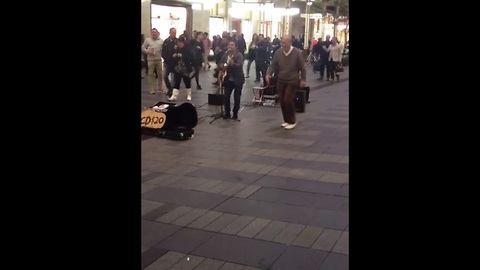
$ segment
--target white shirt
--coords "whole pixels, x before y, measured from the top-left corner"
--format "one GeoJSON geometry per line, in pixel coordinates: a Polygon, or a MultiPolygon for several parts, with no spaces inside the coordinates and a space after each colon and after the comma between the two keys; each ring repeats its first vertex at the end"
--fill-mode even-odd
{"type": "Polygon", "coordinates": [[[150,37],[145,39],[144,43],[142,45],[142,51],[147,54],[147,60],[162,60],[161,56],[162,48],[164,41],[160,38],[154,40],[150,37]],[[156,53],[153,55],[146,53],[150,50],[152,50],[156,53]]]}

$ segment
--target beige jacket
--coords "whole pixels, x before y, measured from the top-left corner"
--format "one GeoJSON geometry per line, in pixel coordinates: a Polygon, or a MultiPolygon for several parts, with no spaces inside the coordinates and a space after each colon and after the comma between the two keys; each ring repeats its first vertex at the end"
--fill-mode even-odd
{"type": "Polygon", "coordinates": [[[337,62],[341,62],[342,58],[342,54],[344,49],[343,45],[339,44],[335,45],[335,47],[332,43],[327,49],[328,53],[329,51],[329,56],[328,60],[330,61],[331,60],[337,62]]]}

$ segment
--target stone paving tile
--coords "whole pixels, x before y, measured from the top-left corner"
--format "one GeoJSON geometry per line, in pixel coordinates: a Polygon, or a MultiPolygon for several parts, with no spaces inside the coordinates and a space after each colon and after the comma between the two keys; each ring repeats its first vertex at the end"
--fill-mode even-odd
{"type": "Polygon", "coordinates": [[[321,155],[322,154],[314,153],[305,153],[301,152],[291,158],[293,160],[299,160],[316,161],[321,155]]]}
{"type": "Polygon", "coordinates": [[[348,183],[349,175],[349,174],[340,173],[330,172],[325,172],[325,173],[321,175],[318,179],[318,181],[334,183],[338,183],[343,184],[348,183]]]}
{"type": "Polygon", "coordinates": [[[223,183],[223,181],[217,180],[208,180],[207,182],[200,186],[196,188],[194,188],[194,190],[207,192],[216,186],[222,183],[223,183]]]}
{"type": "Polygon", "coordinates": [[[260,186],[267,187],[278,188],[282,189],[299,191],[332,195],[340,195],[343,184],[329,183],[322,182],[310,180],[291,178],[276,176],[268,175],[256,181],[255,184],[260,186]]]}
{"type": "Polygon", "coordinates": [[[303,139],[300,138],[287,133],[277,133],[277,136],[260,137],[256,139],[256,142],[265,142],[279,144],[296,145],[307,146],[311,145],[314,141],[311,141],[312,137],[303,137],[303,139]]]}
{"type": "Polygon", "coordinates": [[[331,172],[344,173],[348,173],[349,171],[349,164],[330,162],[314,161],[300,160],[292,159],[281,165],[284,167],[295,168],[306,169],[319,170],[331,172]]]}
{"type": "Polygon", "coordinates": [[[175,165],[165,169],[164,171],[168,173],[170,173],[178,175],[184,175],[189,173],[189,172],[197,170],[200,167],[193,165],[187,164],[183,164],[176,162],[175,165]]]}
{"type": "Polygon", "coordinates": [[[178,262],[170,268],[168,269],[171,270],[192,270],[202,262],[206,259],[205,258],[197,256],[189,255],[187,255],[184,257],[178,262]]]}
{"type": "Polygon", "coordinates": [[[228,262],[227,262],[218,270],[241,270],[245,269],[246,266],[244,265],[236,264],[228,262]]]}
{"type": "Polygon", "coordinates": [[[168,237],[180,229],[180,227],[171,225],[148,221],[142,220],[141,223],[141,245],[150,247],[154,245],[168,237]]]}
{"type": "Polygon", "coordinates": [[[221,160],[208,158],[203,158],[188,156],[184,155],[177,160],[179,163],[188,164],[196,166],[211,166],[216,164],[221,163],[221,160]]]}
{"type": "Polygon", "coordinates": [[[209,258],[204,259],[199,265],[194,268],[194,270],[216,270],[220,268],[226,262],[209,258]]]}
{"type": "Polygon", "coordinates": [[[246,266],[243,270],[263,270],[263,269],[250,266],[246,266]]]}
{"type": "Polygon", "coordinates": [[[308,270],[317,270],[322,264],[327,256],[328,253],[326,252],[298,247],[288,246],[280,257],[278,258],[270,269],[273,270],[291,270],[295,269],[308,270]]]}
{"type": "Polygon", "coordinates": [[[201,167],[196,170],[190,172],[185,175],[196,177],[199,177],[224,181],[246,184],[251,184],[258,179],[262,177],[262,175],[251,173],[247,173],[239,171],[227,170],[216,168],[201,167]]]}
{"type": "Polygon", "coordinates": [[[264,166],[259,170],[255,171],[255,173],[264,175],[268,175],[269,174],[277,168],[279,167],[271,165],[270,165],[266,165],[264,166]]]}
{"type": "Polygon", "coordinates": [[[220,193],[223,195],[231,196],[235,194],[244,189],[247,185],[239,183],[235,184],[234,184],[230,187],[222,192],[220,193]]]}
{"type": "Polygon", "coordinates": [[[338,161],[341,163],[347,163],[348,165],[349,161],[349,156],[344,156],[338,161]]]}
{"type": "Polygon", "coordinates": [[[345,156],[333,155],[325,154],[321,154],[315,161],[333,162],[344,163],[339,161],[345,156]]]}
{"type": "Polygon", "coordinates": [[[229,197],[224,195],[207,193],[203,192],[165,187],[158,187],[147,192],[143,194],[142,198],[144,199],[158,201],[168,203],[193,207],[206,209],[210,209],[218,205],[222,202],[229,197]]]}
{"type": "Polygon", "coordinates": [[[255,236],[254,238],[268,241],[271,241],[278,235],[286,228],[288,224],[287,222],[279,221],[274,220],[270,223],[255,236]]]}
{"type": "Polygon", "coordinates": [[[158,208],[166,204],[163,203],[154,201],[144,200],[142,200],[141,207],[141,214],[142,216],[153,210],[158,208]]]}
{"type": "Polygon", "coordinates": [[[325,229],[322,233],[317,239],[312,246],[313,249],[317,249],[330,252],[342,234],[342,231],[329,229],[325,229]]]}
{"type": "Polygon", "coordinates": [[[239,232],[238,231],[237,236],[252,238],[254,237],[272,221],[268,219],[259,218],[255,218],[254,220],[239,232]]]}
{"type": "Polygon", "coordinates": [[[249,197],[249,199],[272,202],[315,208],[338,211],[344,203],[348,201],[348,198],[337,196],[327,195],[323,194],[311,193],[287,190],[278,189],[274,188],[268,188],[264,187],[256,192],[256,193],[249,197]]]}
{"type": "Polygon", "coordinates": [[[159,249],[154,246],[150,248],[149,248],[143,252],[142,251],[141,260],[141,267],[142,269],[151,264],[159,258],[168,252],[168,250],[164,249],[159,249]]]}
{"type": "Polygon", "coordinates": [[[343,204],[341,208],[340,207],[339,211],[342,212],[348,213],[349,211],[349,200],[347,199],[343,204]]]}
{"type": "Polygon", "coordinates": [[[349,232],[344,231],[336,243],[332,250],[332,252],[334,252],[349,255],[349,232]]]}
{"type": "Polygon", "coordinates": [[[338,230],[345,230],[346,226],[347,226],[349,221],[349,217],[348,213],[326,210],[318,209],[317,216],[311,220],[308,224],[309,225],[313,225],[315,226],[328,228],[338,230]]]}
{"type": "Polygon", "coordinates": [[[158,186],[167,186],[181,180],[182,178],[182,176],[175,175],[169,174],[163,174],[161,175],[156,177],[146,182],[146,183],[151,184],[158,186]]]}
{"type": "Polygon", "coordinates": [[[255,217],[247,216],[241,216],[239,217],[229,224],[223,229],[220,231],[221,233],[230,234],[236,234],[239,232],[249,224],[255,219],[255,217]]]}
{"type": "Polygon", "coordinates": [[[183,216],[189,212],[193,210],[193,208],[185,206],[180,206],[155,220],[158,222],[166,223],[170,223],[179,218],[183,216]]]}
{"type": "Polygon", "coordinates": [[[205,231],[187,228],[182,228],[169,237],[157,244],[156,247],[164,249],[171,250],[188,254],[210,238],[214,235],[214,233],[205,231]]]}
{"type": "Polygon", "coordinates": [[[206,213],[209,210],[201,209],[193,209],[193,210],[180,217],[172,222],[171,224],[179,226],[186,226],[206,213]]]}
{"type": "Polygon", "coordinates": [[[309,249],[323,231],[325,229],[321,227],[311,226],[306,226],[304,229],[296,238],[291,244],[295,246],[299,246],[307,248],[309,249]]]}
{"type": "Polygon", "coordinates": [[[191,223],[186,226],[188,227],[198,229],[202,229],[208,225],[222,215],[222,213],[221,212],[213,211],[208,211],[208,212],[197,219],[191,223]]]}
{"type": "Polygon", "coordinates": [[[147,183],[142,183],[141,186],[141,193],[142,195],[147,192],[151,190],[156,188],[158,186],[156,185],[155,185],[147,183]]]}
{"type": "Polygon", "coordinates": [[[173,266],[173,265],[181,260],[185,257],[185,254],[180,253],[171,251],[170,251],[164,255],[151,264],[144,268],[146,270],[166,270],[173,266]]]}
{"type": "Polygon", "coordinates": [[[229,224],[239,217],[239,215],[236,215],[227,213],[223,213],[222,215],[209,224],[204,228],[202,229],[209,231],[219,232],[223,229],[229,224]]]}
{"type": "MultiPolygon", "coordinates": [[[[301,151],[307,146],[303,145],[294,145],[279,143],[263,142],[255,141],[248,146],[253,147],[257,147],[267,149],[280,149],[292,151],[301,151]]],[[[253,154],[257,154],[256,152],[253,154]]]]}
{"type": "Polygon", "coordinates": [[[231,182],[222,182],[211,189],[207,191],[211,193],[221,193],[226,190],[233,186],[235,184],[231,182]]]}
{"type": "Polygon", "coordinates": [[[250,185],[246,187],[245,188],[234,195],[236,197],[243,198],[247,198],[261,188],[261,186],[257,185],[250,185]]]}
{"type": "Polygon", "coordinates": [[[250,156],[242,161],[246,162],[250,162],[263,164],[279,166],[289,160],[288,158],[274,157],[263,156],[257,155],[250,155],[250,156]]]}
{"type": "MultiPolygon", "coordinates": [[[[316,209],[296,206],[267,202],[232,197],[215,208],[213,210],[241,215],[245,215],[257,217],[288,222],[292,222],[301,224],[310,225],[309,223],[314,217],[318,216],[320,209],[316,209]]],[[[323,220],[319,216],[319,224],[323,220]]]]}
{"type": "Polygon", "coordinates": [[[156,219],[164,215],[178,207],[178,205],[172,204],[164,204],[164,205],[149,212],[142,216],[142,220],[156,221],[156,219]]]}
{"type": "Polygon", "coordinates": [[[278,167],[274,170],[267,174],[273,176],[278,176],[296,178],[311,180],[317,180],[321,177],[327,172],[319,170],[304,169],[300,169],[284,167],[278,167]]]}
{"type": "Polygon", "coordinates": [[[348,255],[333,253],[328,253],[327,257],[322,265],[319,269],[320,270],[349,270],[349,257],[348,255]]]}
{"type": "Polygon", "coordinates": [[[290,244],[302,231],[305,227],[305,225],[292,223],[288,223],[286,227],[273,239],[273,242],[284,243],[282,244],[290,245],[290,244]]]}
{"type": "Polygon", "coordinates": [[[144,174],[142,171],[141,181],[142,183],[148,181],[152,179],[160,176],[164,174],[165,173],[153,172],[149,172],[144,174]]]}
{"type": "Polygon", "coordinates": [[[210,181],[207,179],[191,177],[186,176],[182,176],[179,180],[172,184],[168,185],[168,187],[175,188],[180,188],[185,189],[194,190],[199,187],[208,182],[210,181]]]}
{"type": "Polygon", "coordinates": [[[349,197],[349,184],[342,184],[340,190],[334,195],[341,196],[349,197]]]}
{"type": "Polygon", "coordinates": [[[191,253],[195,255],[246,265],[266,269],[277,259],[286,247],[287,246],[281,244],[246,238],[222,234],[216,234],[191,253]]]}

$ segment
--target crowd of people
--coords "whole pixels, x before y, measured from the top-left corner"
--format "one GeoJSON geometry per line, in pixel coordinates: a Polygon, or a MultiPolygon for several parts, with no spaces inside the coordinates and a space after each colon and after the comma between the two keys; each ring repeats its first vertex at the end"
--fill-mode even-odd
{"type": "MultiPolygon", "coordinates": [[[[215,65],[213,74],[214,78],[214,85],[222,84],[224,91],[224,101],[225,113],[223,117],[237,119],[240,106],[241,93],[245,79],[250,77],[251,64],[255,62],[255,82],[260,82],[262,86],[267,86],[274,75],[275,77],[277,90],[284,120],[282,127],[286,129],[293,129],[296,125],[294,100],[295,90],[305,86],[306,75],[302,51],[303,45],[300,39],[293,36],[284,36],[280,39],[276,34],[272,40],[262,34],[253,34],[247,48],[247,43],[243,34],[229,33],[225,31],[220,35],[214,35],[211,40],[207,32],[193,31],[193,36],[188,36],[185,30],[177,39],[176,28],[170,28],[168,37],[164,40],[160,38],[160,33],[154,27],[147,39],[142,33],[142,79],[147,74],[149,92],[153,95],[157,92],[167,95],[169,101],[177,100],[181,87],[181,82],[185,85],[188,102],[192,97],[192,80],[195,79],[196,90],[202,90],[199,80],[199,73],[202,69],[207,70],[211,69],[209,58],[212,54],[215,65]],[[233,93],[234,100],[233,108],[230,107],[230,98],[233,93]],[[248,62],[244,71],[244,61],[248,62]],[[166,89],[162,89],[164,81],[166,89]],[[277,53],[280,48],[283,53],[277,53]]],[[[315,52],[321,54],[320,58],[328,62],[322,62],[327,69],[327,79],[333,79],[331,72],[331,67],[333,63],[341,61],[341,55],[340,48],[335,37],[330,43],[328,35],[326,41],[317,43],[314,47],[315,52]]],[[[323,80],[324,72],[319,70],[323,80]]]]}

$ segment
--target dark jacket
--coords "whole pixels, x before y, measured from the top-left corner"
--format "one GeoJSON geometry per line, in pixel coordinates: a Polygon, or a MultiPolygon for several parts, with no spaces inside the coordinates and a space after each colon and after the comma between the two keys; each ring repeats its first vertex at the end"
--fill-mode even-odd
{"type": "MultiPolygon", "coordinates": [[[[245,82],[243,69],[243,65],[244,61],[243,54],[239,52],[237,52],[233,59],[235,64],[227,66],[227,76],[226,80],[233,80],[235,84],[242,84],[245,82]]],[[[224,54],[221,59],[220,61],[220,65],[223,66],[226,62],[227,64],[228,54],[224,54]]]]}
{"type": "Polygon", "coordinates": [[[193,39],[188,42],[188,47],[192,50],[193,62],[194,64],[198,65],[203,63],[203,42],[199,41],[195,40],[197,39],[193,39]]]}
{"type": "Polygon", "coordinates": [[[172,41],[169,36],[169,38],[165,39],[162,48],[162,57],[166,65],[173,66],[174,64],[172,57],[173,53],[174,50],[177,43],[177,38],[174,38],[172,41]]]}
{"type": "Polygon", "coordinates": [[[320,42],[315,46],[319,46],[320,61],[325,63],[328,62],[329,54],[330,53],[324,50],[323,47],[324,45],[327,49],[331,44],[331,42],[329,41],[322,41],[324,42],[320,42]]]}
{"type": "Polygon", "coordinates": [[[271,55],[271,48],[268,43],[264,40],[263,41],[259,41],[257,44],[257,47],[255,61],[258,62],[269,62],[271,55]]]}

